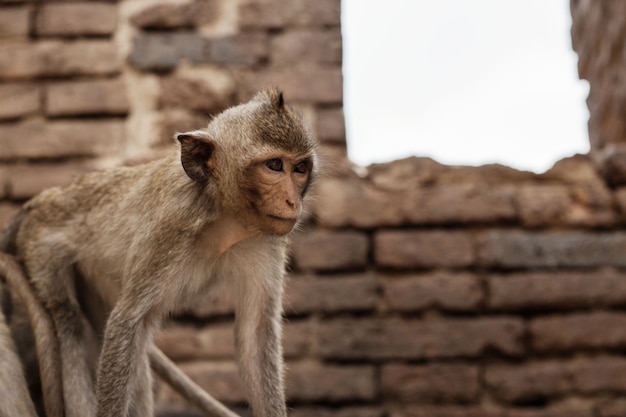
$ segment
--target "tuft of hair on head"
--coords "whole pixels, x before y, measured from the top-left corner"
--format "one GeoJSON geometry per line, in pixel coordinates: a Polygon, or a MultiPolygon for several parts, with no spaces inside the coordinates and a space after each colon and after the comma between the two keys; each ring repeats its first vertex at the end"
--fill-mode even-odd
{"type": "Polygon", "coordinates": [[[282,91],[274,87],[269,87],[264,89],[259,92],[254,96],[253,100],[258,101],[266,102],[268,103],[277,109],[282,109],[285,105],[282,91]]]}

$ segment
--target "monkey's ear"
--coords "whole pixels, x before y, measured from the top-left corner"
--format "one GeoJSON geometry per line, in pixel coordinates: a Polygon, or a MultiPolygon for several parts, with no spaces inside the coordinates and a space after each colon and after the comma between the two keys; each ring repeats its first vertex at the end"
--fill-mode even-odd
{"type": "Polygon", "coordinates": [[[177,134],[176,138],[179,142],[181,146],[181,161],[183,168],[188,176],[194,181],[203,182],[207,181],[215,167],[215,156],[214,158],[215,145],[214,141],[203,131],[193,131],[188,133],[177,134]]]}

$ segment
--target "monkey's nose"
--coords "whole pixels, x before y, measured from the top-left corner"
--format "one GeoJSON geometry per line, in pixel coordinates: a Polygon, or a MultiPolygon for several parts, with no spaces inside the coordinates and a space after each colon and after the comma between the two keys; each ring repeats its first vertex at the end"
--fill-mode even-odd
{"type": "Polygon", "coordinates": [[[295,203],[288,199],[287,198],[286,203],[290,208],[295,208],[295,203]]]}

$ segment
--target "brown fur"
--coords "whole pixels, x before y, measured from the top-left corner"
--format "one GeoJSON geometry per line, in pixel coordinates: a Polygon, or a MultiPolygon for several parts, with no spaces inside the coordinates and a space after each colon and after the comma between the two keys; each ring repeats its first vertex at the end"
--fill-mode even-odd
{"type": "Polygon", "coordinates": [[[232,108],[216,117],[206,129],[178,135],[182,153],[147,165],[88,174],[66,187],[47,190],[29,202],[16,234],[16,253],[23,262],[36,293],[54,321],[60,348],[66,416],[153,416],[153,404],[148,356],[152,335],[166,314],[188,304],[221,282],[233,287],[236,295],[236,341],[241,372],[255,417],[285,417],[280,315],[287,237],[301,213],[303,197],[315,166],[314,144],[301,119],[286,105],[278,91],[270,90],[258,94],[251,102],[232,108]],[[98,314],[83,315],[80,304],[103,305],[98,314]],[[102,345],[96,370],[87,345],[102,345]],[[77,281],[99,300],[82,300],[77,291],[77,281]],[[280,157],[283,169],[279,171],[268,168],[266,161],[280,157]],[[103,327],[103,336],[92,331],[103,327]],[[303,161],[308,171],[300,172],[303,161]]]}

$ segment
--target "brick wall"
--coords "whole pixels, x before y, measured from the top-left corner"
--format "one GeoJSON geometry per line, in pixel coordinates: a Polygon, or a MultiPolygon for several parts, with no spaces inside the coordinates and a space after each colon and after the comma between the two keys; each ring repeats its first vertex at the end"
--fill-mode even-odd
{"type": "MultiPolygon", "coordinates": [[[[592,155],[563,159],[542,176],[500,166],[450,167],[425,158],[412,158],[355,170],[346,159],[342,103],[341,46],[339,0],[195,0],[95,2],[34,2],[14,0],[0,4],[0,223],[4,223],[22,202],[47,186],[65,183],[82,171],[154,158],[172,149],[172,132],[203,126],[209,114],[246,99],[263,84],[278,84],[308,119],[318,137],[326,163],[326,175],[318,182],[309,220],[294,237],[286,295],[284,347],[288,365],[287,390],[293,417],[619,417],[626,415],[626,235],[626,188],[620,187],[620,129],[607,130],[622,118],[614,76],[610,89],[594,74],[622,70],[621,61],[614,57],[605,62],[593,58],[606,45],[605,36],[617,43],[626,13],[617,2],[572,1],[574,46],[581,56],[580,73],[590,81],[592,155]]],[[[233,359],[232,302],[226,297],[206,300],[168,323],[156,340],[163,350],[213,395],[245,414],[245,401],[233,359]]],[[[187,405],[165,385],[159,386],[159,402],[163,415],[183,414],[187,405]]],[[[621,48],[608,48],[618,56],[621,48]]]]}

